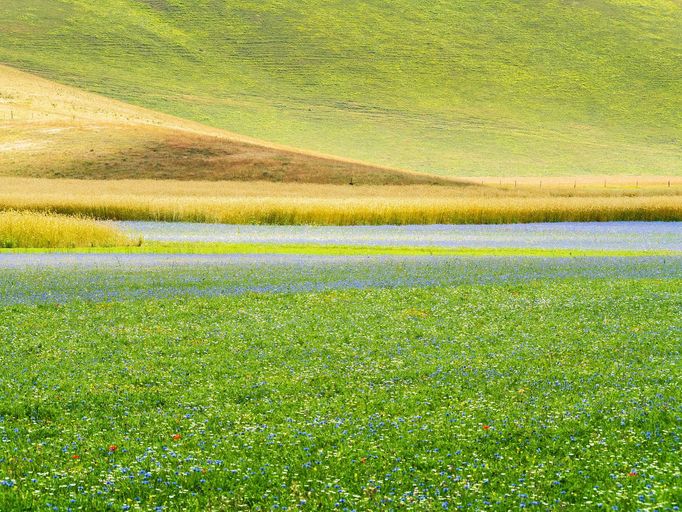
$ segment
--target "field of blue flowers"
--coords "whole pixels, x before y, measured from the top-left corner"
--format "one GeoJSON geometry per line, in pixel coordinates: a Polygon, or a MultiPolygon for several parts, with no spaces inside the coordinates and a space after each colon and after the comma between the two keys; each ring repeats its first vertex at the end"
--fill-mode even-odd
{"type": "Polygon", "coordinates": [[[0,262],[0,510],[153,510],[513,510],[678,510],[682,504],[682,256],[621,257],[399,257],[395,256],[2,254],[0,262]]]}
{"type": "Polygon", "coordinates": [[[223,224],[204,224],[173,222],[127,222],[111,223],[136,238],[141,236],[148,241],[175,242],[207,242],[268,244],[310,244],[351,246],[424,247],[451,248],[455,247],[480,248],[571,249],[576,250],[659,250],[682,251],[682,222],[570,222],[511,224],[461,225],[336,226],[227,225],[223,224]]]}

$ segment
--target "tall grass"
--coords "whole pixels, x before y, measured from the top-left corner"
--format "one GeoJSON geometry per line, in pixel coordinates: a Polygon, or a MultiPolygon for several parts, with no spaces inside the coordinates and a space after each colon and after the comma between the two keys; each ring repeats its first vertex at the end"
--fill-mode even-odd
{"type": "Polygon", "coordinates": [[[451,200],[367,199],[224,198],[149,198],[130,196],[81,198],[74,197],[54,198],[27,198],[7,204],[0,203],[0,208],[9,207],[37,211],[51,211],[72,215],[85,215],[101,219],[206,222],[244,224],[378,225],[383,224],[454,224],[477,223],[522,223],[533,222],[638,220],[643,221],[682,221],[682,202],[677,197],[597,198],[493,198],[482,200],[478,198],[456,198],[451,200]]]}
{"type": "Polygon", "coordinates": [[[462,187],[417,186],[403,187],[378,186],[372,187],[299,184],[211,182],[58,180],[38,179],[0,178],[0,210],[13,209],[86,216],[100,219],[205,222],[248,224],[302,224],[335,225],[552,222],[558,221],[682,220],[682,188],[677,184],[671,187],[611,188],[521,187],[515,189],[476,186],[462,187]]]}
{"type": "Polygon", "coordinates": [[[131,240],[115,228],[86,218],[53,214],[40,212],[16,211],[5,211],[0,213],[0,248],[52,248],[75,247],[107,247],[129,245],[133,244],[131,240]]]}

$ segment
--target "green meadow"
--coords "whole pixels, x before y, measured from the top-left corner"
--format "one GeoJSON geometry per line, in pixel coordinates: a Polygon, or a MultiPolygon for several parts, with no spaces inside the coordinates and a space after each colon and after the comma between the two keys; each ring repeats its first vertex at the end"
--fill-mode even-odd
{"type": "Polygon", "coordinates": [[[0,254],[47,254],[51,253],[68,254],[115,254],[132,255],[136,254],[189,255],[253,255],[257,254],[279,255],[363,256],[383,255],[388,256],[531,256],[565,258],[570,257],[618,257],[659,256],[682,256],[682,251],[653,249],[639,250],[577,249],[493,247],[487,248],[454,247],[372,246],[316,244],[268,243],[175,242],[145,242],[140,240],[128,240],[128,245],[113,247],[15,248],[0,248],[0,254]]]}
{"type": "MultiPolygon", "coordinates": [[[[6,344],[0,357],[0,510],[23,510],[469,510],[678,510],[681,504],[682,366],[679,343],[682,282],[678,278],[628,275],[611,278],[508,279],[516,267],[536,264],[510,261],[508,270],[489,282],[275,292],[173,296],[172,287],[202,282],[199,268],[130,273],[120,269],[83,271],[5,271],[3,286],[12,286],[0,305],[0,334],[6,344]],[[110,291],[123,288],[151,295],[87,296],[102,284],[110,291]],[[48,289],[30,298],[7,302],[23,285],[28,290],[48,289]],[[65,296],[52,295],[61,279],[65,296]]],[[[453,272],[474,272],[464,260],[453,272]]],[[[264,269],[244,276],[252,284],[264,269]]],[[[287,270],[272,270],[287,281],[287,270]]]]}
{"type": "Polygon", "coordinates": [[[324,2],[317,0],[267,2],[244,0],[237,3],[208,0],[4,0],[0,20],[0,60],[58,81],[260,139],[386,165],[451,175],[576,175],[589,174],[672,175],[681,167],[682,103],[682,5],[672,0],[596,0],[516,2],[511,0],[417,1],[324,2]]]}

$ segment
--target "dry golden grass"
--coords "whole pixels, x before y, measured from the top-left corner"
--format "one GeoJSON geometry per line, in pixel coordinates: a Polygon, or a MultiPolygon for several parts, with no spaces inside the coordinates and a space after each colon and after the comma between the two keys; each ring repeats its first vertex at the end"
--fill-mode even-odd
{"type": "Polygon", "coordinates": [[[46,213],[22,211],[5,211],[0,213],[0,248],[54,248],[77,247],[109,247],[130,245],[134,242],[113,227],[87,218],[46,213]]]}
{"type": "Polygon", "coordinates": [[[547,189],[551,191],[564,193],[573,191],[577,194],[582,194],[588,190],[602,194],[614,191],[619,194],[629,193],[638,189],[647,190],[655,189],[660,190],[676,187],[682,187],[682,176],[660,176],[590,175],[577,177],[571,176],[521,177],[497,177],[493,176],[461,178],[463,182],[481,185],[485,185],[507,189],[517,188],[532,191],[547,189]]]}
{"type": "Polygon", "coordinates": [[[267,183],[143,181],[95,181],[0,178],[0,209],[9,208],[86,215],[102,219],[245,223],[344,225],[362,224],[498,223],[568,221],[653,220],[682,220],[682,185],[630,188],[609,188],[585,186],[576,189],[558,186],[542,188],[526,187],[513,188],[473,185],[465,187],[413,186],[349,186],[267,183]]]}

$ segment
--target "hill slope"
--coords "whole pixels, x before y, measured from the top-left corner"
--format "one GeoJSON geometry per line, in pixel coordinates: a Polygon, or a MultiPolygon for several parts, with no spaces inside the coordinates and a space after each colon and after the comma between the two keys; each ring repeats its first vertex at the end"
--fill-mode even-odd
{"type": "Polygon", "coordinates": [[[195,180],[259,180],[293,182],[346,184],[352,181],[359,184],[412,184],[445,183],[443,178],[371,166],[351,161],[335,159],[266,144],[231,133],[127,104],[65,86],[0,65],[0,176],[60,177],[95,179],[137,179],[141,178],[195,180]]]}
{"type": "Polygon", "coordinates": [[[274,142],[403,168],[460,175],[597,174],[679,174],[682,167],[682,5],[679,0],[543,0],[524,2],[505,0],[420,1],[408,0],[354,2],[301,0],[219,2],[207,0],[4,0],[0,18],[0,60],[57,80],[154,109],[274,142]]]}

